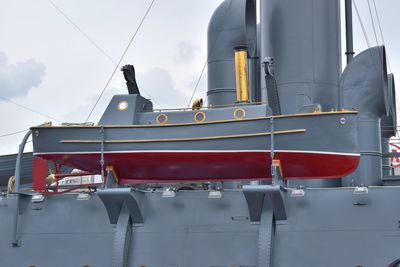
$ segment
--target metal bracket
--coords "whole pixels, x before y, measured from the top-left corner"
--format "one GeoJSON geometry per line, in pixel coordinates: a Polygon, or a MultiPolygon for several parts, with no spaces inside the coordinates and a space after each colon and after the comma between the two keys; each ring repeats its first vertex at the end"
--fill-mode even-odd
{"type": "MultiPolygon", "coordinates": [[[[119,186],[119,178],[113,166],[107,166],[106,170],[107,172],[107,177],[105,185],[106,188],[118,188],[119,186]]],[[[104,177],[103,180],[104,182],[104,177]]]]}
{"type": "Polygon", "coordinates": [[[272,207],[273,213],[275,220],[286,220],[287,218],[286,210],[282,194],[285,190],[282,186],[278,185],[274,186],[274,185],[247,185],[243,187],[243,192],[246,199],[249,211],[250,220],[253,222],[259,222],[261,218],[261,214],[265,203],[267,201],[267,197],[270,202],[272,207]]]}
{"type": "Polygon", "coordinates": [[[102,201],[107,211],[109,218],[111,224],[117,224],[122,208],[125,204],[129,212],[132,222],[136,224],[140,224],[144,222],[142,210],[142,200],[143,194],[139,192],[133,192],[131,188],[112,188],[106,189],[98,190],[97,194],[102,201]]]}

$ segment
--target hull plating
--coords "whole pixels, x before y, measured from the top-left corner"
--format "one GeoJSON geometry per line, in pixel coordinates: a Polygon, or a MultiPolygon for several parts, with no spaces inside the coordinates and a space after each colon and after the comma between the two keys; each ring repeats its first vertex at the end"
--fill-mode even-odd
{"type": "MultiPolygon", "coordinates": [[[[270,160],[270,151],[145,151],[140,152],[112,152],[104,154],[107,164],[115,167],[122,183],[127,184],[154,182],[208,181],[229,180],[252,180],[271,179],[270,160]]],[[[275,159],[281,159],[283,172],[286,179],[298,179],[335,178],[347,175],[354,171],[359,161],[359,155],[353,154],[345,154],[296,151],[280,151],[275,153],[275,159]]],[[[95,173],[100,169],[100,153],[81,153],[72,154],[49,154],[41,156],[49,160],[59,160],[64,164],[95,173]]]]}

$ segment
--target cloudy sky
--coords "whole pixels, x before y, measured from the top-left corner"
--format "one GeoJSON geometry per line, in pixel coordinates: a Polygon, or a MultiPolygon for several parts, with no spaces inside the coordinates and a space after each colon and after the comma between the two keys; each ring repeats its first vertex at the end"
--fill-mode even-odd
{"type": "MultiPolygon", "coordinates": [[[[10,1],[0,0],[0,137],[0,154],[15,153],[23,134],[3,136],[48,121],[56,121],[81,122],[85,120],[98,95],[103,88],[125,48],[151,1],[145,0],[18,0],[10,1]],[[86,37],[59,12],[52,2],[100,47],[104,52],[99,51],[86,37]],[[22,105],[51,117],[47,117],[27,110],[16,104],[22,105]],[[12,103],[1,98],[8,98],[12,103]]],[[[185,0],[156,0],[154,6],[121,64],[135,64],[139,84],[144,96],[151,98],[157,107],[181,107],[187,105],[206,58],[206,37],[208,21],[212,13],[222,0],[189,1],[185,0]]],[[[395,75],[400,76],[400,37],[398,37],[400,0],[376,0],[389,57],[390,66],[395,75]]],[[[113,94],[126,92],[122,74],[118,71],[90,120],[96,122],[113,94]]],[[[366,0],[356,0],[371,43],[376,45],[366,0]]],[[[354,14],[356,53],[367,48],[358,20],[354,14]]],[[[205,97],[206,87],[206,76],[204,76],[198,90],[197,96],[205,97]]]]}

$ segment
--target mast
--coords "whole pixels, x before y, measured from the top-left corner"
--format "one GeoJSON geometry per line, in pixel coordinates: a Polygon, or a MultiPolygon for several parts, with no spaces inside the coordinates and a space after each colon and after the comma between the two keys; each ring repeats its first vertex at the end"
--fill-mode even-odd
{"type": "Polygon", "coordinates": [[[355,53],[354,54],[353,41],[353,31],[352,12],[352,0],[345,0],[345,11],[346,31],[346,50],[347,64],[349,64],[352,60],[355,53]]]}

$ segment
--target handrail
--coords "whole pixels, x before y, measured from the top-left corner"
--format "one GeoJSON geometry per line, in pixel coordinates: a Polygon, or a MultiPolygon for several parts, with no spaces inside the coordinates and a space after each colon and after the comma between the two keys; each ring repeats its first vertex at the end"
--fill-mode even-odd
{"type": "MultiPolygon", "coordinates": [[[[206,109],[210,109],[228,107],[245,106],[249,106],[258,105],[267,104],[267,102],[249,102],[251,103],[240,104],[234,103],[236,104],[215,105],[202,107],[200,110],[206,109]]],[[[190,108],[172,108],[160,109],[156,109],[152,110],[155,112],[172,111],[190,111],[192,110],[191,106],[190,108]]]]}

